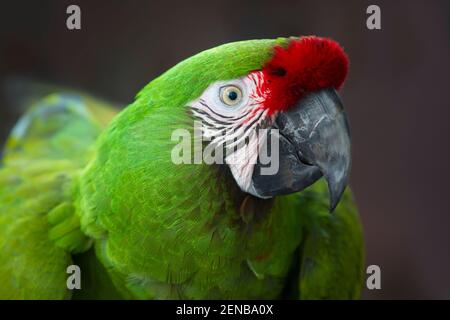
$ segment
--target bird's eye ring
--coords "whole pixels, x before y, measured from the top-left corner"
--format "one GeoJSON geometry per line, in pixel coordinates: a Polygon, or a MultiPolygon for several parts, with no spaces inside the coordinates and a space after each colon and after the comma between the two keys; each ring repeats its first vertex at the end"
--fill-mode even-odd
{"type": "Polygon", "coordinates": [[[241,89],[234,85],[227,85],[229,86],[225,86],[220,89],[220,98],[223,103],[228,106],[234,106],[238,104],[242,99],[242,93],[241,89]]]}

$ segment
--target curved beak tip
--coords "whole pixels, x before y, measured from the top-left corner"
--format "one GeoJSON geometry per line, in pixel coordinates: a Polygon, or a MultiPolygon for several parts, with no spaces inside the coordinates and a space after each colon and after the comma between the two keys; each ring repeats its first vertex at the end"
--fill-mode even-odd
{"type": "Polygon", "coordinates": [[[349,172],[350,162],[350,158],[346,156],[341,158],[340,160],[335,160],[334,165],[326,167],[322,166],[322,170],[325,179],[328,185],[329,199],[329,210],[331,214],[334,211],[339,203],[344,193],[348,183],[349,172]]]}
{"type": "Polygon", "coordinates": [[[346,183],[335,185],[328,183],[329,197],[329,213],[333,213],[340,201],[342,197],[346,187],[346,183]]]}

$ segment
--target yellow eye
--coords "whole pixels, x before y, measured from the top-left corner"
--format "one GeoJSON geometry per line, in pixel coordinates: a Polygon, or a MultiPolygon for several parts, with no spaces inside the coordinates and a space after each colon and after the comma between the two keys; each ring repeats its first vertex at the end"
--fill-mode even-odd
{"type": "Polygon", "coordinates": [[[233,85],[229,85],[222,88],[221,87],[220,94],[220,98],[223,103],[229,106],[234,106],[238,104],[242,99],[242,91],[237,87],[233,85]]]}

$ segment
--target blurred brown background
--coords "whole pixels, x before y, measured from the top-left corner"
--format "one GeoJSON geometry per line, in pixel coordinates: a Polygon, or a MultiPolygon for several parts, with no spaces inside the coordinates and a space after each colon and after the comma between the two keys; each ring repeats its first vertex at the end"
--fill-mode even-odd
{"type": "MultiPolygon", "coordinates": [[[[245,1],[240,0],[208,1],[89,1],[4,1],[0,8],[0,77],[19,75],[77,88],[120,102],[130,102],[139,89],[153,78],[179,61],[195,53],[220,44],[238,40],[312,34],[333,37],[344,46],[351,59],[351,70],[342,95],[349,114],[353,139],[353,162],[351,183],[357,198],[365,230],[368,264],[380,264],[382,272],[382,290],[365,291],[364,297],[371,299],[427,298],[450,299],[450,220],[449,203],[450,153],[449,148],[450,124],[449,86],[450,68],[449,61],[450,1],[334,1],[330,0],[292,1],[245,1]],[[70,4],[79,4],[82,14],[82,31],[69,31],[66,27],[66,7],[70,4]],[[366,28],[366,7],[374,3],[381,7],[382,30],[371,31],[366,28]]],[[[0,107],[0,143],[21,112],[4,102],[0,107]]]]}

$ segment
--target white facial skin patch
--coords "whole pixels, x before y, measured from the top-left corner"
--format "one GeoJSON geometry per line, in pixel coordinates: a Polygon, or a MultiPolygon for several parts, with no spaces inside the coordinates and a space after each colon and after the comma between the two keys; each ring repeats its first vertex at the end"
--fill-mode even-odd
{"type": "Polygon", "coordinates": [[[204,141],[210,141],[208,147],[223,148],[224,152],[224,161],[229,167],[236,182],[243,191],[247,192],[251,190],[252,176],[258,155],[267,138],[266,130],[262,133],[257,130],[268,127],[273,122],[274,116],[268,116],[268,111],[262,107],[264,96],[260,89],[263,81],[262,72],[257,71],[241,78],[215,82],[208,87],[199,98],[187,104],[196,120],[201,122],[201,131],[204,141]]]}

